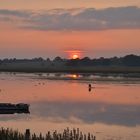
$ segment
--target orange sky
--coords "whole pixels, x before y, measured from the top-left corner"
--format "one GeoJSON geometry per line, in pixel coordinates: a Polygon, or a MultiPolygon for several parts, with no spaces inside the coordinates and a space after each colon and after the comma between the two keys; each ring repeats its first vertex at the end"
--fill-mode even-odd
{"type": "Polygon", "coordinates": [[[86,7],[92,7],[99,8],[112,7],[129,6],[139,6],[140,8],[140,1],[138,0],[107,0],[108,1],[104,0],[27,0],[9,0],[0,0],[0,8],[5,9],[37,9],[46,9],[63,8],[69,8],[86,7]]]}
{"type": "MultiPolygon", "coordinates": [[[[0,11],[0,58],[10,57],[25,58],[25,57],[29,58],[38,57],[40,56],[45,58],[48,57],[54,58],[55,56],[59,56],[68,58],[69,56],[68,51],[75,50],[81,51],[81,57],[88,56],[92,58],[97,57],[106,56],[104,57],[116,56],[114,55],[120,56],[132,53],[136,54],[140,54],[140,39],[139,41],[140,33],[140,27],[138,18],[134,18],[134,21],[132,21],[134,16],[133,15],[127,18],[130,15],[126,15],[126,21],[125,19],[122,23],[118,23],[122,20],[114,22],[111,17],[108,21],[104,21],[104,17],[103,15],[101,21],[99,28],[102,28],[98,30],[98,17],[95,21],[94,29],[89,30],[86,24],[86,20],[81,22],[82,21],[73,21],[71,25],[65,27],[61,31],[61,28],[69,22],[68,18],[66,17],[68,21],[65,23],[60,23],[62,17],[55,21],[55,17],[50,20],[49,26],[49,30],[45,29],[48,22],[44,20],[49,17],[45,17],[47,14],[42,18],[38,16],[33,18],[34,15],[31,15],[27,18],[28,22],[25,22],[27,16],[20,17],[20,14],[15,12],[9,11],[0,11]],[[21,26],[28,24],[32,26],[27,29],[21,26]],[[55,30],[57,27],[57,22],[58,22],[60,30],[55,30]],[[106,24],[107,29],[102,29],[104,24],[106,24]],[[34,22],[35,18],[39,18],[39,20],[34,22]],[[36,26],[38,28],[31,28],[36,26]],[[71,27],[69,31],[69,26],[71,27]],[[97,30],[95,29],[97,25],[97,30]],[[79,26],[76,25],[79,24],[79,26]],[[50,29],[53,28],[53,30],[50,29]]],[[[110,0],[107,2],[104,0],[85,0],[87,1],[80,0],[76,1],[74,0],[70,1],[66,0],[39,0],[31,0],[27,2],[24,0],[13,0],[11,3],[11,0],[6,0],[4,1],[0,0],[0,10],[4,9],[8,10],[17,9],[23,10],[27,12],[25,9],[31,9],[35,11],[42,9],[47,10],[45,9],[65,8],[63,9],[72,8],[76,8],[81,7],[85,8],[90,7],[97,8],[121,7],[126,6],[138,6],[127,8],[130,10],[137,10],[139,13],[140,2],[139,0],[131,1],[133,0],[128,0],[124,2],[123,0],[113,1],[115,0],[110,0]]],[[[85,10],[85,17],[88,17],[88,13],[86,16],[86,12],[91,11],[87,9],[87,11],[85,10]]],[[[84,16],[80,19],[84,20],[84,16]]],[[[62,19],[65,22],[65,18],[62,19]]],[[[80,17],[79,16],[76,20],[80,17]]]]}
{"type": "Polygon", "coordinates": [[[10,29],[0,30],[0,46],[1,50],[0,53],[1,57],[13,57],[17,56],[19,58],[23,58],[24,56],[29,58],[42,56],[43,57],[54,57],[58,55],[62,57],[68,57],[68,55],[65,51],[74,50],[78,50],[82,51],[82,57],[86,56],[90,56],[91,58],[103,56],[110,56],[127,54],[131,53],[140,54],[140,43],[139,38],[140,34],[140,30],[119,30],[87,31],[38,31],[26,30],[10,29]]]}

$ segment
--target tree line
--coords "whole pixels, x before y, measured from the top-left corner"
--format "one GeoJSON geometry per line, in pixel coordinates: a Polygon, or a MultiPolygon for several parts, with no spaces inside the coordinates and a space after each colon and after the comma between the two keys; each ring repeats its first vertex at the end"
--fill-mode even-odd
{"type": "Polygon", "coordinates": [[[123,57],[115,57],[117,56],[110,58],[103,58],[105,57],[96,58],[92,59],[88,57],[86,57],[79,59],[80,58],[74,59],[64,59],[58,56],[56,57],[52,60],[48,59],[50,58],[44,59],[40,57],[38,58],[28,59],[15,59],[17,58],[9,59],[7,58],[2,60],[1,58],[0,63],[0,64],[5,63],[16,63],[27,62],[25,63],[32,62],[44,62],[55,63],[53,64],[58,63],[60,63],[66,66],[134,66],[132,67],[136,66],[140,66],[140,56],[132,54],[128,55],[127,55],[123,57]]]}

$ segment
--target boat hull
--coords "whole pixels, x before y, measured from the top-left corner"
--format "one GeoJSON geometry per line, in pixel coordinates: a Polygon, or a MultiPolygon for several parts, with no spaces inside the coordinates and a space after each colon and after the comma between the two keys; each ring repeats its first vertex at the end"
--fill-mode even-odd
{"type": "Polygon", "coordinates": [[[29,110],[29,105],[28,104],[24,104],[22,103],[18,104],[4,103],[0,103],[0,114],[7,114],[22,113],[30,113],[29,110]]]}

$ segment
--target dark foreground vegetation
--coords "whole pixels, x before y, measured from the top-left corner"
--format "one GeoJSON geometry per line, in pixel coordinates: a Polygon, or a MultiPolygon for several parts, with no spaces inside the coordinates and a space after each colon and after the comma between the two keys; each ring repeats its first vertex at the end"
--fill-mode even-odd
{"type": "Polygon", "coordinates": [[[34,134],[30,134],[30,130],[28,128],[25,133],[21,133],[18,131],[13,130],[11,129],[7,129],[1,128],[0,131],[0,140],[96,140],[96,137],[89,133],[87,135],[82,133],[82,132],[79,131],[79,129],[75,129],[71,130],[69,128],[65,129],[64,130],[62,133],[57,133],[59,132],[55,131],[52,133],[48,131],[46,135],[44,137],[41,133],[38,135],[37,136],[34,132],[34,134]]]}
{"type": "Polygon", "coordinates": [[[90,59],[89,57],[85,57],[81,59],[62,59],[61,57],[57,57],[53,60],[48,59],[50,58],[45,59],[41,58],[27,59],[15,59],[17,58],[11,59],[6,59],[0,60],[0,71],[17,72],[95,72],[122,73],[139,73],[140,71],[140,56],[135,55],[131,54],[123,57],[118,57],[106,58],[102,57],[97,59],[90,59]]]}

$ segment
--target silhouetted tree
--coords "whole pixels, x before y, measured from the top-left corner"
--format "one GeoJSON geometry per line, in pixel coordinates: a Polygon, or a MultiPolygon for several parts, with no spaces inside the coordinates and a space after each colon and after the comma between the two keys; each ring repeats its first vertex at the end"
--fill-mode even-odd
{"type": "Polygon", "coordinates": [[[60,57],[58,56],[56,57],[55,57],[53,61],[56,62],[62,62],[64,60],[60,57]]]}
{"type": "Polygon", "coordinates": [[[126,66],[140,66],[140,56],[138,56],[131,54],[132,55],[128,55],[122,58],[122,64],[126,66]]]}

